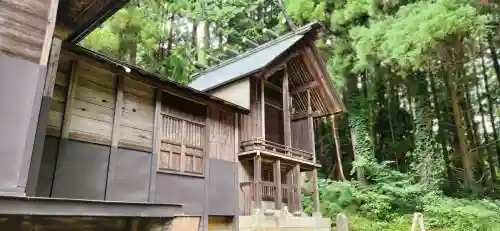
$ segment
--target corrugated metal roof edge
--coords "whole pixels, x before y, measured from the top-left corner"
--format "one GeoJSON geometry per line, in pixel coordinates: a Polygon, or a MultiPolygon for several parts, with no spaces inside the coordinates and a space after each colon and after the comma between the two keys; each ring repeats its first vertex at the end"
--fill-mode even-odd
{"type": "Polygon", "coordinates": [[[75,44],[71,44],[65,43],[64,46],[66,48],[70,51],[83,55],[90,56],[90,58],[95,58],[105,62],[114,64],[114,65],[127,67],[141,75],[172,86],[176,88],[182,89],[186,90],[195,95],[199,95],[207,99],[217,103],[226,105],[238,112],[245,114],[249,112],[249,109],[240,106],[222,99],[214,96],[210,94],[190,87],[170,80],[165,79],[161,76],[151,72],[145,70],[136,66],[124,63],[116,59],[94,51],[87,48],[82,47],[75,44]]]}
{"type": "MultiPolygon", "coordinates": [[[[313,21],[299,28],[295,31],[284,35],[274,40],[272,40],[253,49],[247,51],[233,58],[227,60],[215,66],[211,67],[200,73],[193,75],[192,78],[200,77],[202,75],[215,70],[232,63],[249,55],[266,48],[276,44],[289,38],[295,35],[302,35],[312,30],[316,26],[321,27],[321,23],[317,21],[313,21]]],[[[236,77],[228,81],[226,81],[204,89],[199,89],[202,91],[209,91],[224,85],[231,82],[236,81],[248,75],[248,73],[245,75],[236,77]]],[[[196,80],[196,79],[189,84],[189,85],[193,84],[196,80]]],[[[255,70],[250,73],[256,72],[255,70]]]]}

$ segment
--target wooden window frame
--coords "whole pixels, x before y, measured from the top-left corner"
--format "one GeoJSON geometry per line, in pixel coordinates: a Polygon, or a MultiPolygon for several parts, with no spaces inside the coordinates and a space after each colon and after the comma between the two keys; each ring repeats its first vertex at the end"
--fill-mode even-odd
{"type": "Polygon", "coordinates": [[[207,132],[208,107],[204,104],[168,91],[162,91],[164,93],[177,97],[181,100],[186,100],[195,103],[204,108],[205,114],[203,120],[203,122],[181,117],[181,116],[171,114],[164,111],[164,104],[168,105],[168,102],[164,102],[162,97],[159,104],[160,109],[156,116],[158,121],[158,130],[159,138],[154,142],[158,142],[157,168],[156,171],[162,173],[192,176],[197,177],[205,177],[206,171],[207,152],[208,146],[207,138],[208,130],[207,132]],[[181,125],[180,142],[178,141],[166,139],[164,136],[164,124],[165,118],[168,118],[179,121],[181,125]],[[185,135],[187,128],[186,124],[191,124],[203,130],[199,134],[199,146],[188,144],[185,139],[186,135],[185,135]],[[173,151],[163,148],[163,144],[168,145],[176,145],[180,146],[179,163],[179,168],[171,167],[172,155],[173,151]],[[192,161],[193,165],[197,161],[193,158],[201,158],[201,172],[198,172],[190,170],[186,170],[186,160],[189,158],[185,156],[189,156],[193,157],[192,161]],[[169,152],[168,166],[162,166],[162,152],[169,152]],[[201,150],[201,153],[187,152],[190,149],[197,149],[201,150]]]}

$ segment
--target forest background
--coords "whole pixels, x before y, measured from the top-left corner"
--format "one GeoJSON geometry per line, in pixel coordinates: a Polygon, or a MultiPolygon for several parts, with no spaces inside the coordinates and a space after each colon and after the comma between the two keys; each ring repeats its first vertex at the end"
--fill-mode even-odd
{"type": "MultiPolygon", "coordinates": [[[[322,22],[326,28],[317,42],[335,88],[342,94],[348,111],[346,115],[314,121],[318,156],[321,166],[319,187],[323,214],[334,219],[339,212],[347,213],[353,231],[409,230],[412,213],[423,212],[427,229],[437,231],[500,231],[500,96],[500,1],[493,0],[285,0],[284,5],[293,25],[297,27],[316,20],[322,22]]],[[[131,0],[129,4],[82,41],[81,45],[159,74],[171,80],[186,84],[194,73],[291,31],[278,0],[131,0]]],[[[310,213],[311,197],[303,196],[304,208],[310,213]]]]}

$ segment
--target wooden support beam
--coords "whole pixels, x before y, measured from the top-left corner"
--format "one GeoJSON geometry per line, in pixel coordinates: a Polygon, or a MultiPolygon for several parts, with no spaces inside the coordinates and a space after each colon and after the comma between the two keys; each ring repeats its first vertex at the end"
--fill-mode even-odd
{"type": "Polygon", "coordinates": [[[270,101],[266,101],[265,104],[266,105],[270,106],[276,109],[282,111],[280,110],[284,110],[283,109],[281,106],[274,103],[270,101]]]}
{"type": "Polygon", "coordinates": [[[291,113],[289,89],[289,80],[288,69],[285,65],[285,74],[283,77],[282,86],[283,92],[282,94],[283,106],[284,138],[284,142],[286,147],[291,147],[292,143],[291,134],[291,113]]]}
{"type": "Polygon", "coordinates": [[[54,37],[52,43],[49,61],[48,66],[47,73],[45,81],[43,96],[50,97],[52,97],[57,75],[57,71],[58,67],[61,48],[62,44],[62,40],[54,37]]]}
{"type": "Polygon", "coordinates": [[[317,180],[318,176],[317,175],[317,168],[314,168],[311,175],[311,182],[314,190],[313,195],[313,206],[312,208],[313,212],[317,213],[321,212],[320,207],[319,190],[318,192],[317,180]]]}
{"type": "Polygon", "coordinates": [[[50,3],[48,15],[46,28],[45,31],[45,35],[42,48],[40,62],[41,65],[46,65],[49,59],[49,55],[52,47],[54,31],[56,22],[57,11],[58,11],[59,0],[51,0],[50,3]]]}
{"type": "Polygon", "coordinates": [[[122,115],[122,110],[124,98],[123,96],[124,88],[124,77],[119,75],[117,77],[116,75],[117,81],[117,90],[115,106],[114,118],[113,123],[112,136],[112,140],[111,144],[114,148],[118,146],[119,138],[119,134],[120,122],[122,115]]]}
{"type": "Polygon", "coordinates": [[[261,209],[261,206],[262,197],[261,193],[262,191],[261,186],[261,173],[262,161],[260,153],[258,152],[254,157],[254,193],[253,199],[254,197],[255,208],[261,209]]]}
{"type": "Polygon", "coordinates": [[[120,127],[120,123],[122,116],[122,110],[124,99],[123,95],[124,89],[124,77],[120,75],[116,75],[116,94],[114,115],[112,128],[111,141],[111,147],[108,160],[108,165],[106,181],[105,200],[109,199],[110,194],[109,188],[111,188],[111,184],[115,176],[116,168],[118,164],[119,158],[118,148],[120,132],[119,131],[120,127]]]}
{"type": "Polygon", "coordinates": [[[300,165],[301,164],[297,163],[294,168],[294,173],[296,182],[295,198],[295,207],[294,205],[295,210],[293,211],[302,211],[301,198],[301,191],[302,187],[301,182],[302,184],[301,179],[300,165]]]}
{"type": "Polygon", "coordinates": [[[318,82],[316,81],[312,81],[314,82],[310,82],[304,85],[299,86],[293,89],[290,94],[293,95],[309,90],[319,86],[318,82]]]}
{"type": "Polygon", "coordinates": [[[156,177],[156,172],[158,168],[158,160],[160,153],[161,146],[162,122],[161,110],[162,104],[162,97],[163,92],[161,88],[156,88],[155,107],[155,118],[154,122],[153,141],[153,152],[151,156],[151,163],[149,189],[149,202],[155,202],[156,177]]]}
{"type": "Polygon", "coordinates": [[[318,111],[314,111],[310,114],[306,112],[299,112],[292,115],[291,118],[292,121],[304,119],[308,117],[310,115],[314,118],[318,118],[330,115],[330,113],[322,113],[318,111]]]}
{"type": "Polygon", "coordinates": [[[265,84],[264,79],[261,79],[260,83],[261,91],[260,97],[260,101],[261,109],[260,107],[261,113],[260,123],[261,129],[261,136],[264,140],[265,138],[265,100],[265,84]]]}
{"type": "Polygon", "coordinates": [[[316,163],[315,145],[314,130],[314,121],[312,116],[312,112],[311,97],[310,90],[307,90],[307,95],[308,111],[308,115],[307,119],[308,125],[308,133],[309,141],[308,141],[311,153],[313,154],[313,162],[316,163]]]}
{"type": "Polygon", "coordinates": [[[266,86],[275,91],[276,91],[280,93],[282,93],[282,88],[268,81],[264,81],[266,86]]]}
{"type": "Polygon", "coordinates": [[[274,178],[276,191],[275,192],[275,209],[277,210],[281,210],[282,204],[282,194],[281,171],[281,161],[278,159],[277,159],[274,164],[273,171],[274,169],[274,178]]]}
{"type": "Polygon", "coordinates": [[[69,136],[70,131],[71,115],[72,114],[71,109],[74,102],[75,89],[77,84],[78,79],[78,75],[76,75],[77,70],[79,65],[78,60],[73,60],[71,66],[71,71],[68,90],[67,89],[66,102],[65,109],[63,119],[61,137],[63,139],[67,139],[69,136]]]}
{"type": "Polygon", "coordinates": [[[292,59],[296,57],[301,54],[298,52],[292,52],[275,65],[270,69],[265,71],[264,75],[264,79],[266,79],[278,71],[284,68],[286,63],[292,59]]]}

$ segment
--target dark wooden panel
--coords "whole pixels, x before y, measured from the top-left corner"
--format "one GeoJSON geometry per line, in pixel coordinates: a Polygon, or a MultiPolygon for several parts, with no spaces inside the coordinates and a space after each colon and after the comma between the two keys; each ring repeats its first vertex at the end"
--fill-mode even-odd
{"type": "Polygon", "coordinates": [[[56,167],[56,171],[52,193],[52,197],[65,198],[85,199],[104,200],[107,172],[110,147],[106,146],[77,141],[62,139],[56,167]]]}
{"type": "Polygon", "coordinates": [[[155,203],[179,203],[183,204],[182,211],[188,215],[201,215],[203,210],[204,192],[204,185],[205,179],[203,178],[186,176],[163,173],[157,173],[156,182],[156,186],[155,203]]]}
{"type": "Polygon", "coordinates": [[[38,177],[38,181],[35,195],[39,197],[49,197],[52,186],[54,174],[56,163],[57,155],[59,144],[59,138],[50,136],[46,136],[43,149],[42,158],[40,169],[38,177]]]}
{"type": "Polygon", "coordinates": [[[235,178],[237,177],[236,170],[236,163],[234,162],[227,161],[209,158],[209,171],[208,180],[209,184],[208,195],[208,215],[227,216],[232,216],[236,215],[236,207],[238,196],[235,192],[236,185],[235,184],[235,178]]]}
{"type": "Polygon", "coordinates": [[[312,152],[313,151],[311,145],[309,144],[310,140],[309,135],[309,125],[307,119],[301,119],[303,120],[299,120],[293,121],[291,123],[292,143],[292,147],[306,151],[312,152]]]}
{"type": "Polygon", "coordinates": [[[151,159],[150,158],[151,153],[137,151],[119,148],[114,168],[115,168],[114,174],[109,176],[108,180],[109,181],[108,195],[106,200],[119,201],[144,202],[148,201],[149,189],[149,180],[151,159]]]}
{"type": "Polygon", "coordinates": [[[2,55],[0,50],[0,107],[2,111],[0,118],[0,191],[1,193],[6,187],[17,191],[16,186],[20,186],[19,190],[25,186],[37,124],[43,89],[45,70],[38,65],[31,62],[2,55]]]}

